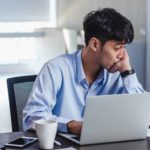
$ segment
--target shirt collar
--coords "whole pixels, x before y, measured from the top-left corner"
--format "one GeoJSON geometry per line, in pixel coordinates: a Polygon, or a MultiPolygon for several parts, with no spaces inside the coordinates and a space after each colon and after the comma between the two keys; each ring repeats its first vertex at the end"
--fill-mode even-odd
{"type": "Polygon", "coordinates": [[[102,72],[101,70],[98,76],[97,81],[99,84],[102,80],[103,84],[105,80],[106,81],[108,71],[106,69],[102,69],[102,72]]]}
{"type": "Polygon", "coordinates": [[[81,59],[82,50],[79,50],[79,51],[76,56],[76,65],[77,75],[77,79],[80,84],[83,80],[86,80],[85,74],[83,69],[82,58],[81,59]]]}

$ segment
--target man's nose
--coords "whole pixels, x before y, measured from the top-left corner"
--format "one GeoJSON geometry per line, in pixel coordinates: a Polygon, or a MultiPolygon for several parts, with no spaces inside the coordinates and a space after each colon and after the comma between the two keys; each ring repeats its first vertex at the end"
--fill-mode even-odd
{"type": "Polygon", "coordinates": [[[124,57],[124,50],[121,49],[118,55],[118,58],[121,59],[124,57]]]}

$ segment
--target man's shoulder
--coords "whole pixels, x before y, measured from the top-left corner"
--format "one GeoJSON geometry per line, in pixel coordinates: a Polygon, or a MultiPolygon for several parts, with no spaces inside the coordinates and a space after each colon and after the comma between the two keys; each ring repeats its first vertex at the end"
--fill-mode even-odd
{"type": "Polygon", "coordinates": [[[77,51],[71,54],[64,54],[54,58],[50,60],[45,64],[49,65],[53,65],[57,67],[60,67],[61,68],[65,66],[65,67],[69,66],[73,67],[73,65],[74,65],[77,52],[77,51]]]}

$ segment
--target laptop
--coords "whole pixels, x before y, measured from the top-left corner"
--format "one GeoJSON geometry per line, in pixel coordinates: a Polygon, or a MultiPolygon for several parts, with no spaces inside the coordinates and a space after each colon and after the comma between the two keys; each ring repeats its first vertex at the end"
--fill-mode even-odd
{"type": "Polygon", "coordinates": [[[87,98],[87,101],[84,113],[83,120],[83,124],[80,137],[76,135],[71,134],[59,133],[59,135],[72,141],[80,145],[94,144],[101,143],[113,142],[122,141],[136,140],[141,139],[145,139],[147,136],[148,127],[150,122],[150,93],[143,93],[141,94],[126,94],[114,95],[92,96],[87,98]]]}

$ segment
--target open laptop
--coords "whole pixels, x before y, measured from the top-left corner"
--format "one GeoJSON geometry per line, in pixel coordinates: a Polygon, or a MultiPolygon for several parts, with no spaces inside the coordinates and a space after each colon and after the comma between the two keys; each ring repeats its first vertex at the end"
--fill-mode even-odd
{"type": "Polygon", "coordinates": [[[147,135],[147,132],[150,121],[150,93],[144,93],[140,94],[128,94],[114,95],[92,96],[87,98],[87,102],[84,113],[83,121],[83,125],[80,137],[77,137],[76,135],[60,133],[58,134],[66,138],[71,140],[76,143],[80,145],[94,144],[99,143],[113,142],[120,141],[126,141],[130,140],[145,139],[147,135]]]}

